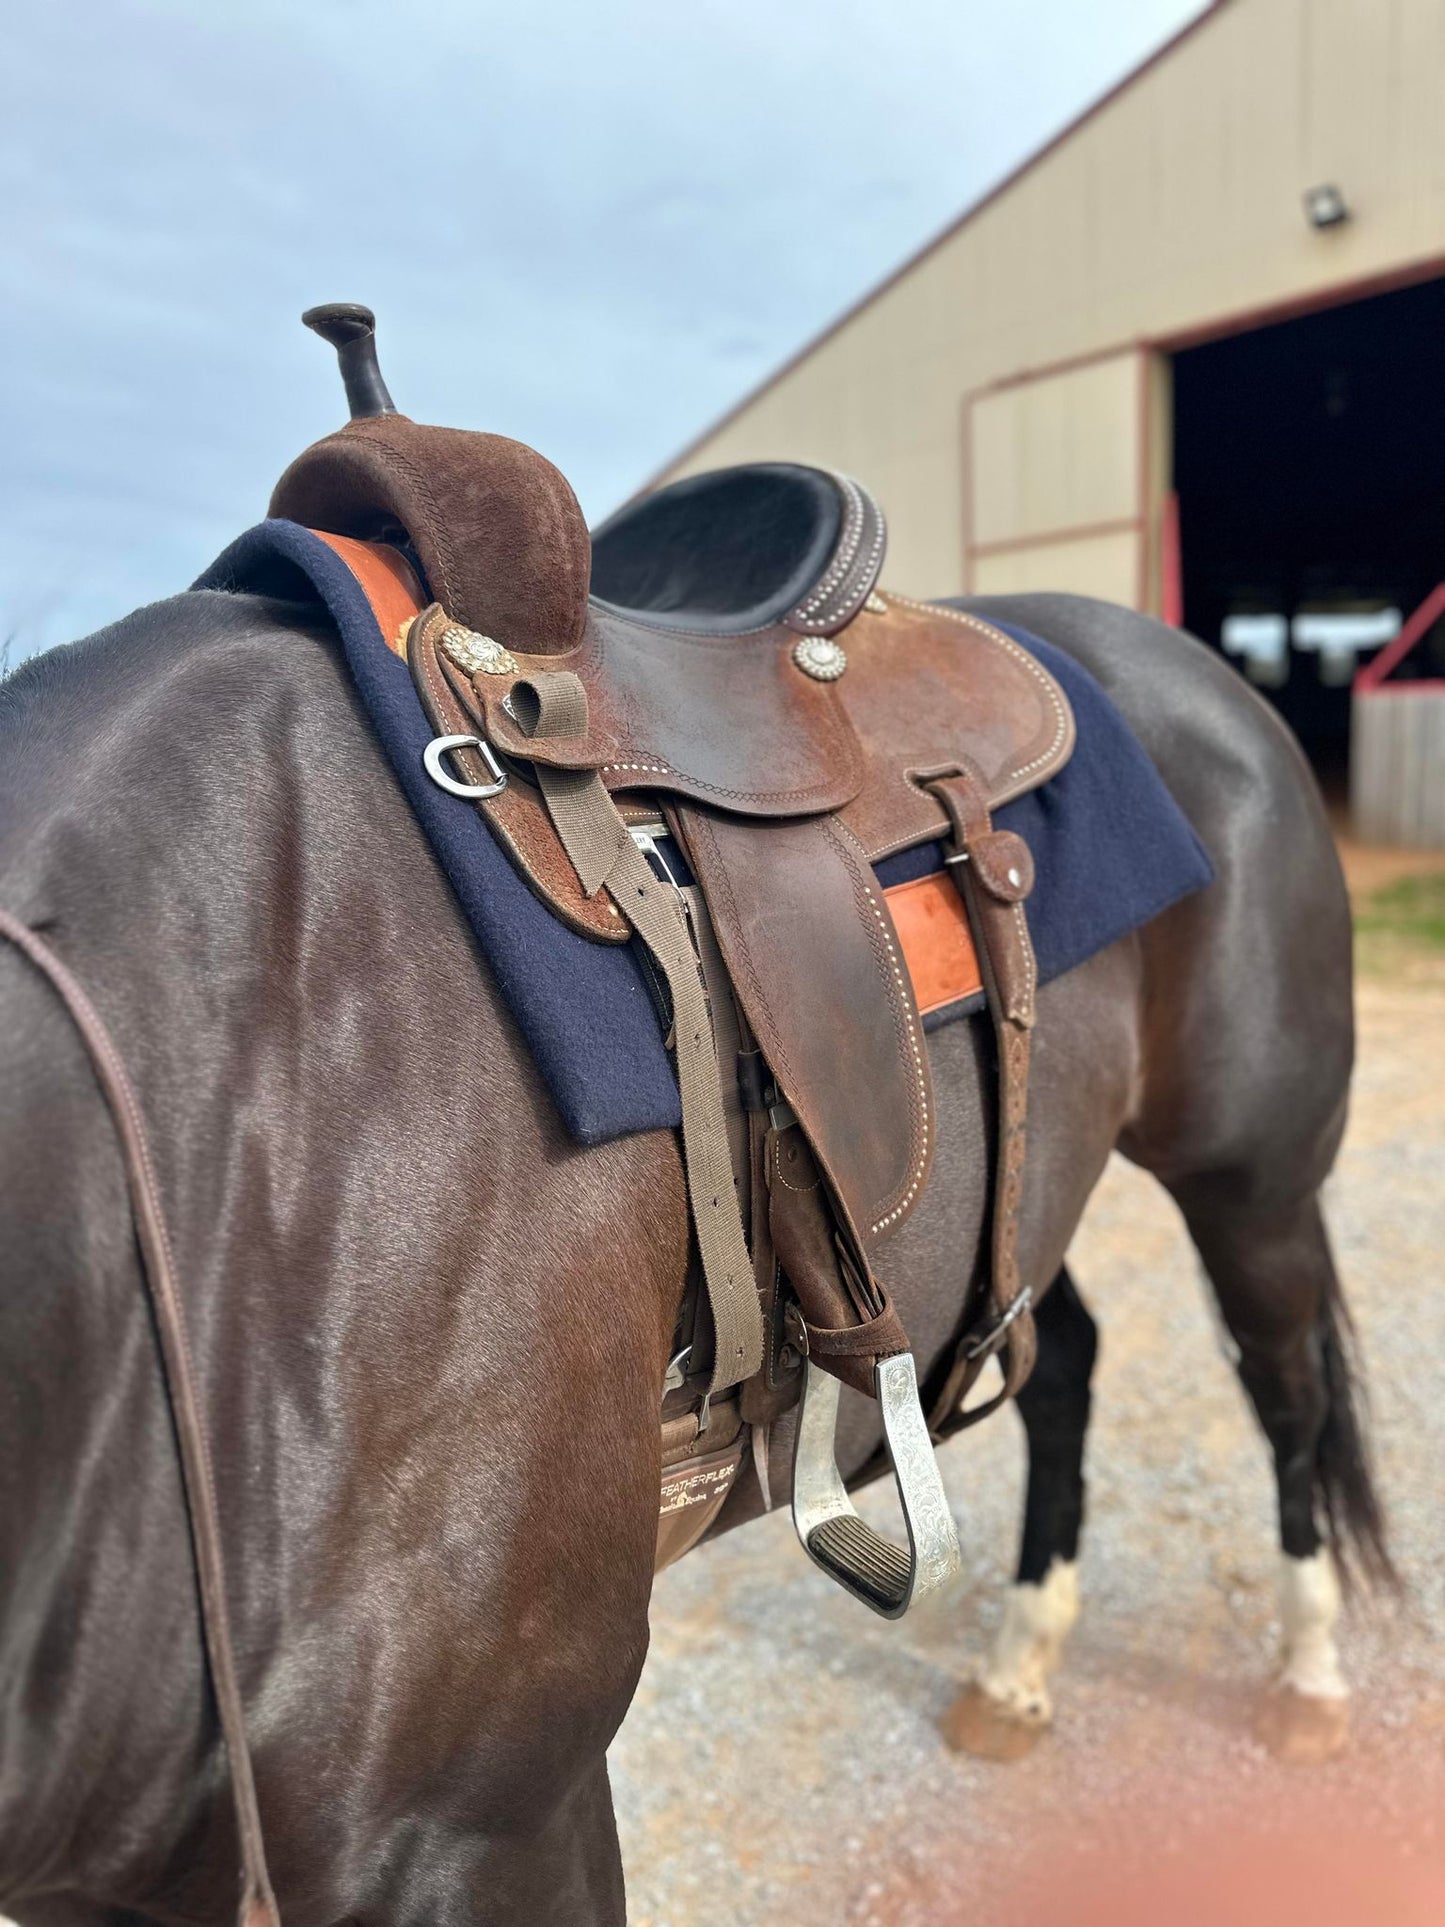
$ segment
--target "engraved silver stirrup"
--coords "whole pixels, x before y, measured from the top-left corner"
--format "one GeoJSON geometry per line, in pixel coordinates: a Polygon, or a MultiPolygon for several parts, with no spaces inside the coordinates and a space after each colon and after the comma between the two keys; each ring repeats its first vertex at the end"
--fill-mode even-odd
{"type": "Polygon", "coordinates": [[[508,776],[499,763],[491,747],[484,739],[468,734],[441,735],[429,741],[423,753],[423,762],[427,772],[438,785],[451,794],[465,799],[480,800],[498,795],[507,788],[508,776]],[[482,784],[474,784],[461,781],[451,775],[442,762],[443,754],[459,748],[472,748],[479,751],[494,781],[482,784]]]}
{"type": "Polygon", "coordinates": [[[860,1518],[848,1496],[836,1462],[834,1442],[840,1382],[809,1358],[798,1428],[794,1472],[793,1521],[806,1552],[825,1573],[879,1615],[895,1620],[953,1577],[961,1565],[959,1541],[920,1404],[912,1353],[899,1353],[875,1365],[875,1386],[909,1539],[907,1550],[885,1540],[860,1518]]]}

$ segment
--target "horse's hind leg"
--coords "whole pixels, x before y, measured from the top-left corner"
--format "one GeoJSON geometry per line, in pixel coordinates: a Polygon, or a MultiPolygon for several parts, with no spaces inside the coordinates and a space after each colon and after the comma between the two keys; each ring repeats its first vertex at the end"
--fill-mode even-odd
{"type": "Polygon", "coordinates": [[[1175,1190],[1237,1349],[1239,1373],[1273,1453],[1278,1491],[1281,1552],[1280,1600],[1283,1637],[1279,1678],[1265,1710],[1262,1734],[1280,1757],[1307,1764],[1331,1758],[1345,1746],[1348,1729],[1348,1690],[1334,1639],[1341,1595],[1332,1546],[1351,1541],[1366,1563],[1387,1571],[1382,1526],[1353,1402],[1342,1297],[1317,1196],[1265,1217],[1224,1203],[1205,1185],[1183,1185],[1175,1190]]]}
{"type": "Polygon", "coordinates": [[[1077,1554],[1084,1509],[1083,1453],[1091,1403],[1090,1381],[1097,1350],[1097,1327],[1065,1268],[1061,1270],[1037,1310],[1038,1360],[1017,1401],[1028,1443],[1028,1483],[1019,1566],[992,1649],[976,1681],[963,1692],[944,1717],[943,1732],[950,1745],[980,1757],[1010,1761],[1027,1753],[1052,1721],[1049,1684],[1078,1613],[1077,1554]]]}

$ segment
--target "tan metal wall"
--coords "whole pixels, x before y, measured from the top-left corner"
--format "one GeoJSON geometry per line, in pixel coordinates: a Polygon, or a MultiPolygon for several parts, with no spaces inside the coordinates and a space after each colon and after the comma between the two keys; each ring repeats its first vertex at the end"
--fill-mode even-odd
{"type": "Polygon", "coordinates": [[[966,517],[995,544],[1051,528],[1055,543],[972,558],[978,587],[1056,585],[1147,603],[1158,591],[1153,529],[1168,456],[1156,361],[1127,405],[1129,347],[1445,258],[1445,0],[1230,0],[1173,49],[667,472],[669,477],[746,459],[797,459],[841,468],[861,476],[882,496],[892,529],[888,582],[926,594],[966,587],[966,517]],[[1341,228],[1318,233],[1303,218],[1301,194],[1324,180],[1343,188],[1355,217],[1341,228]],[[1096,372],[1040,380],[1036,393],[994,403],[982,390],[1107,351],[1096,372]],[[1071,520],[1116,521],[1132,482],[1143,529],[1068,536],[1071,520]],[[989,451],[968,489],[964,417],[989,451]]]}
{"type": "Polygon", "coordinates": [[[1007,593],[1060,585],[1113,600],[1133,602],[1141,592],[1146,455],[1144,354],[1134,349],[984,392],[967,403],[964,444],[965,559],[967,585],[983,593],[1007,593]]]}

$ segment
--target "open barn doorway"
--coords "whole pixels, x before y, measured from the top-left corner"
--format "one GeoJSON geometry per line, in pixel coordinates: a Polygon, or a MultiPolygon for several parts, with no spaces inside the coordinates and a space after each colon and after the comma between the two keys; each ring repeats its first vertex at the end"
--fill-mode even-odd
{"type": "Polygon", "coordinates": [[[1173,358],[1173,484],[1178,500],[1179,564],[1184,626],[1226,652],[1274,702],[1299,736],[1327,787],[1338,794],[1347,772],[1351,677],[1445,576],[1445,278],[1180,350],[1173,358]]]}

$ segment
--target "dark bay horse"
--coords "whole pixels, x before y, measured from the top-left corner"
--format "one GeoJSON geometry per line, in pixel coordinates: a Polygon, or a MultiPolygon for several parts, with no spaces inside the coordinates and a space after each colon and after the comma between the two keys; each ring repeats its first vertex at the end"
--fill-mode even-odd
{"type": "MultiPolygon", "coordinates": [[[[23,667],[0,690],[0,902],[62,953],[110,1025],[141,1096],[177,1251],[229,1562],[230,1604],[272,1871],[287,1925],[621,1922],[623,1885],[604,1758],[644,1660],[658,1498],[658,1402],[689,1241],[679,1150],[666,1132],[583,1151],[568,1141],[349,685],[335,641],[310,612],[253,598],[190,593],[23,667]]],[[[1352,1049],[1349,915],[1337,863],[1308,770],[1277,720],[1219,658],[1150,620],[1070,597],[1030,597],[978,605],[1063,646],[1114,694],[1211,853],[1218,880],[1041,993],[1022,1243],[1025,1281],[1042,1293],[1040,1365],[1020,1404],[1032,1454],[1021,1563],[999,1646],[951,1724],[958,1742],[1005,1753],[1048,1720],[1047,1677],[1072,1616],[1093,1326],[1063,1265],[1089,1192],[1115,1146],[1159,1178],[1179,1204],[1211,1278],[1279,1479],[1286,1649],[1274,1718],[1283,1751],[1327,1753],[1344,1733],[1332,1546],[1378,1566],[1384,1548],[1347,1366],[1347,1323],[1317,1198],[1343,1131],[1352,1049]]],[[[236,1851],[169,1415],[113,1127],[76,1034],[50,987],[15,949],[0,944],[0,1906],[26,1923],[226,1921],[234,1916],[236,1851]]],[[[893,1288],[922,1369],[947,1355],[980,1257],[988,1161],[983,1027],[958,1022],[930,1039],[941,1124],[932,1185],[894,1245],[893,1288]]],[[[849,1394],[840,1451],[857,1468],[876,1444],[875,1407],[849,1394]]]]}

